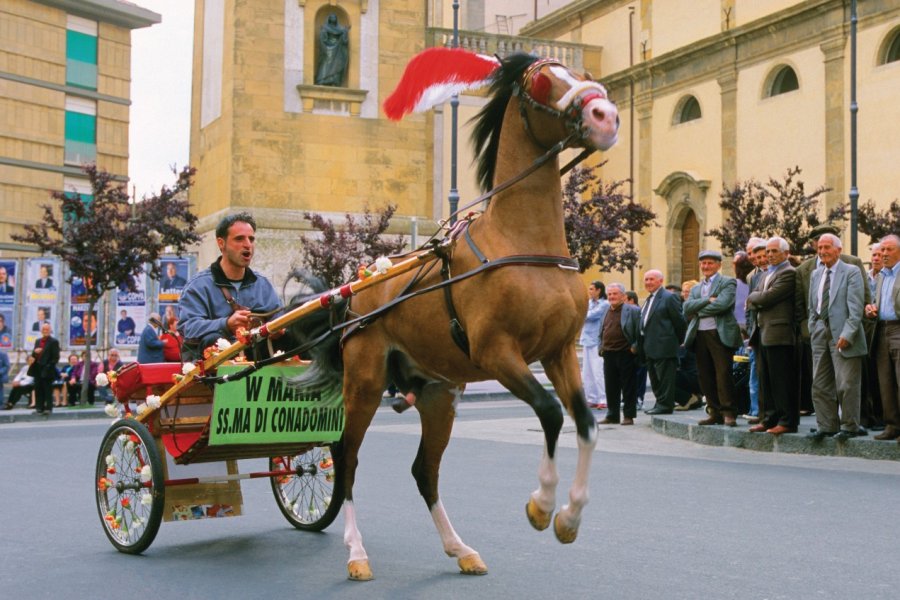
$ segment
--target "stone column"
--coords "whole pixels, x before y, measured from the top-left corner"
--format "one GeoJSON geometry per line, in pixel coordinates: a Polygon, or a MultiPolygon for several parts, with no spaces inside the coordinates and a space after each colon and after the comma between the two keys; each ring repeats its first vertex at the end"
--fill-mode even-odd
{"type": "Polygon", "coordinates": [[[718,75],[717,80],[720,87],[721,101],[721,177],[724,185],[733,185],[737,178],[737,71],[731,68],[718,75]]]}
{"type": "Polygon", "coordinates": [[[845,201],[847,192],[845,181],[845,137],[844,133],[845,119],[847,112],[844,100],[845,94],[844,70],[846,39],[843,35],[841,37],[821,43],[820,48],[824,56],[825,86],[824,92],[825,110],[825,185],[832,190],[825,195],[825,209],[829,210],[845,201]]]}
{"type": "MultiPolygon", "coordinates": [[[[654,193],[652,165],[652,149],[653,137],[652,118],[653,98],[651,93],[647,92],[639,93],[635,97],[635,104],[633,108],[636,112],[638,123],[637,140],[636,201],[652,209],[653,205],[654,193]]],[[[651,257],[650,235],[640,235],[638,243],[638,252],[641,257],[651,257]]],[[[643,264],[647,269],[649,262],[645,258],[643,264]]]]}

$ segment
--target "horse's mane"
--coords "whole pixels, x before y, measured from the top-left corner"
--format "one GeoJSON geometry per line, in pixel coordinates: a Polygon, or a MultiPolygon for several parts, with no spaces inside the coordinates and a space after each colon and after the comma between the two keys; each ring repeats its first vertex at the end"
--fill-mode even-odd
{"type": "Polygon", "coordinates": [[[489,191],[493,185],[499,141],[504,114],[515,85],[525,70],[536,61],[538,57],[523,53],[515,53],[501,60],[501,66],[494,72],[490,89],[491,99],[471,121],[474,125],[472,140],[477,166],[477,177],[482,191],[489,191]]]}

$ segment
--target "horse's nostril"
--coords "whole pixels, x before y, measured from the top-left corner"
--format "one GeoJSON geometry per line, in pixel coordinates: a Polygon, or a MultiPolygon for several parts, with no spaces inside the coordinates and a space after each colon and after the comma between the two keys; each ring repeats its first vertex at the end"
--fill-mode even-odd
{"type": "Polygon", "coordinates": [[[599,121],[604,121],[606,116],[603,110],[596,108],[592,111],[594,117],[599,121]]]}

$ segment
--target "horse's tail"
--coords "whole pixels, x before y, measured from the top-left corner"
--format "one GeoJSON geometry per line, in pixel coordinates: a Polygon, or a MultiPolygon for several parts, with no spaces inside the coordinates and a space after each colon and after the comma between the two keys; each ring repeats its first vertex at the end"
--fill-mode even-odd
{"type": "MultiPolygon", "coordinates": [[[[335,315],[343,316],[346,308],[346,301],[342,300],[329,310],[318,310],[292,324],[289,330],[294,339],[302,345],[317,340],[303,357],[311,359],[311,366],[300,375],[290,380],[291,384],[298,388],[326,393],[335,390],[340,390],[343,378],[343,365],[340,347],[340,332],[331,330],[335,320],[342,320],[342,316],[335,319],[335,315]]],[[[307,273],[302,273],[301,277],[312,293],[292,298],[291,305],[299,305],[318,297],[329,288],[322,279],[307,273]]]]}

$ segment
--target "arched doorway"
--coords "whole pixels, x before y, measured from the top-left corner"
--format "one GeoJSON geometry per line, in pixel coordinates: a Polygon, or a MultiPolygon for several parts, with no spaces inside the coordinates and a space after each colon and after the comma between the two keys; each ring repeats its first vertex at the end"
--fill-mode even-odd
{"type": "Polygon", "coordinates": [[[699,266],[697,258],[700,251],[700,226],[694,210],[688,209],[681,228],[681,282],[692,280],[699,280],[699,266]]]}

